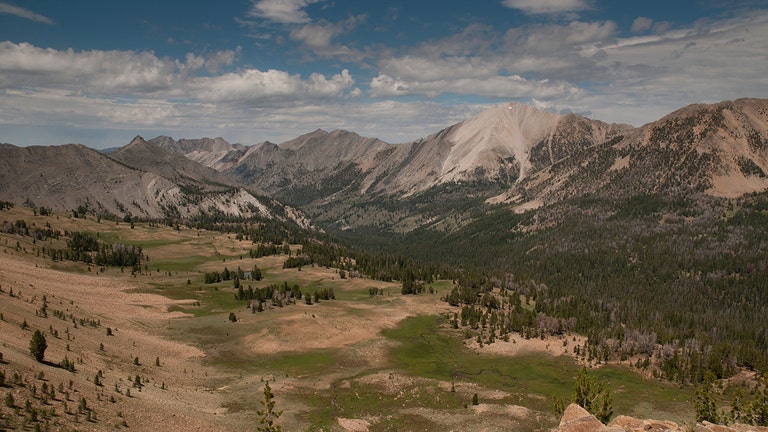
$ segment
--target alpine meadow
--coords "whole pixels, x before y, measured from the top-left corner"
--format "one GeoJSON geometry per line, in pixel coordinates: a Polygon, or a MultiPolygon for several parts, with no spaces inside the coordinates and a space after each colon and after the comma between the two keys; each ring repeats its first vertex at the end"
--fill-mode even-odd
{"type": "Polygon", "coordinates": [[[768,76],[768,7],[754,0],[682,0],[665,4],[587,0],[493,0],[477,2],[310,0],[244,0],[236,2],[22,2],[0,1],[0,431],[325,431],[329,432],[440,431],[768,432],[768,76]]]}
{"type": "Polygon", "coordinates": [[[543,430],[553,427],[579,381],[606,401],[589,409],[606,423],[614,413],[692,424],[695,420],[763,425],[765,402],[763,374],[768,366],[765,229],[768,150],[768,101],[745,99],[711,105],[688,106],[642,128],[607,124],[571,114],[557,115],[516,104],[501,105],[414,143],[392,145],[344,131],[317,131],[279,145],[231,146],[222,140],[136,139],[107,155],[82,146],[28,147],[3,146],[3,363],[6,427],[149,427],[169,415],[179,419],[178,428],[241,429],[263,417],[265,428],[362,430],[476,428],[543,430]],[[705,418],[699,403],[724,406],[705,418]]]}

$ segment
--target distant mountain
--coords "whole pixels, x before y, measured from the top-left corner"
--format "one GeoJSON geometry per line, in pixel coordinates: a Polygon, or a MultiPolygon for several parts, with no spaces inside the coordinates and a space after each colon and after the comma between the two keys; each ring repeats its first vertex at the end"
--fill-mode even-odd
{"type": "Polygon", "coordinates": [[[207,189],[213,186],[218,189],[230,187],[243,187],[235,180],[230,178],[218,171],[181,155],[169,152],[157,145],[146,141],[138,135],[127,145],[112,153],[110,157],[129,166],[173,180],[178,183],[191,182],[199,183],[207,189]]]}
{"type": "Polygon", "coordinates": [[[523,178],[531,172],[590,146],[601,143],[632,128],[625,125],[610,125],[575,115],[560,115],[521,104],[511,103],[491,108],[473,118],[411,143],[392,145],[374,138],[366,138],[352,132],[338,130],[330,132],[318,130],[277,145],[267,142],[250,147],[232,146],[222,139],[174,140],[168,137],[158,137],[149,141],[159,147],[235,176],[245,183],[256,186],[270,193],[290,199],[294,192],[301,194],[297,201],[306,201],[307,190],[316,187],[324,190],[314,197],[320,199],[354,187],[360,194],[411,195],[441,184],[482,180],[513,182],[523,178]],[[340,178],[337,187],[319,187],[321,183],[340,178]]]}
{"type": "Polygon", "coordinates": [[[0,145],[0,199],[13,202],[19,205],[26,203],[50,208],[56,211],[76,211],[117,218],[132,217],[155,219],[167,218],[181,220],[207,215],[216,217],[257,218],[290,220],[306,228],[311,224],[299,211],[281,204],[270,198],[258,196],[242,185],[218,172],[183,157],[172,155],[137,136],[130,144],[113,153],[113,158],[81,145],[17,147],[9,144],[0,145]]]}
{"type": "Polygon", "coordinates": [[[476,116],[421,140],[401,146],[388,157],[383,157],[369,176],[384,177],[380,186],[373,189],[391,194],[403,193],[407,194],[416,193],[441,184],[478,181],[499,181],[508,183],[522,180],[533,172],[558,160],[615,137],[632,127],[622,125],[611,125],[572,114],[561,115],[515,103],[511,103],[490,108],[476,116]]]}
{"type": "MultiPolygon", "coordinates": [[[[203,195],[238,191],[259,191],[308,212],[320,223],[333,230],[374,229],[379,232],[408,232],[423,227],[452,231],[483,215],[475,210],[488,205],[505,205],[522,212],[585,196],[618,199],[647,194],[687,195],[700,194],[716,197],[733,197],[768,189],[768,100],[741,99],[709,105],[690,105],[640,128],[606,123],[573,114],[558,114],[515,103],[498,105],[422,139],[398,146],[343,130],[329,132],[317,130],[280,144],[265,142],[251,146],[233,145],[220,138],[175,139],[163,136],[146,141],[139,137],[107,157],[80,146],[20,149],[4,146],[4,196],[36,196],[54,205],[72,205],[94,200],[105,210],[155,217],[168,213],[168,207],[154,199],[175,189],[199,195],[187,203],[186,214],[198,213],[203,195]],[[80,195],[56,201],[56,189],[71,184],[79,185],[80,195]],[[106,196],[125,183],[134,188],[114,198],[106,196]],[[51,178],[41,183],[28,177],[43,172],[51,178]],[[90,185],[102,191],[90,197],[84,192],[90,185]],[[62,160],[72,173],[63,172],[62,160]],[[23,187],[9,185],[15,181],[23,187]]],[[[171,207],[188,202],[178,198],[171,207]]]]}
{"type": "Polygon", "coordinates": [[[305,208],[322,223],[346,229],[371,225],[380,229],[409,230],[453,217],[453,222],[441,225],[441,229],[463,225],[469,220],[461,205],[507,204],[522,212],[586,194],[623,197],[644,193],[699,191],[710,195],[731,197],[768,188],[768,157],[763,150],[766,134],[766,100],[741,99],[712,105],[691,105],[643,127],[606,123],[574,114],[557,114],[514,102],[492,107],[474,117],[413,142],[394,145],[346,131],[317,130],[278,145],[267,142],[248,147],[230,145],[221,139],[175,140],[161,136],[149,142],[216,169],[291,204],[305,208]]]}
{"type": "Polygon", "coordinates": [[[177,141],[170,137],[164,136],[160,136],[147,141],[150,143],[170,153],[183,156],[201,164],[217,170],[223,171],[233,166],[245,152],[246,148],[240,144],[232,145],[222,138],[181,139],[177,141]]]}
{"type": "Polygon", "coordinates": [[[523,210],[580,196],[593,195],[608,198],[623,198],[640,195],[662,193],[673,196],[704,194],[711,196],[734,198],[747,193],[765,191],[768,186],[768,100],[740,99],[709,105],[692,105],[674,112],[659,120],[635,129],[625,129],[623,134],[585,151],[557,161],[534,173],[490,201],[496,203],[517,203],[523,210]]]}
{"type": "MultiPolygon", "coordinates": [[[[371,170],[376,164],[379,153],[394,147],[380,140],[362,137],[352,132],[338,130],[331,132],[318,130],[278,145],[267,142],[248,148],[237,164],[227,171],[246,183],[252,184],[278,196],[289,196],[292,189],[315,186],[351,166],[356,170],[371,170]]],[[[350,184],[340,184],[338,189],[343,189],[350,184]]]]}

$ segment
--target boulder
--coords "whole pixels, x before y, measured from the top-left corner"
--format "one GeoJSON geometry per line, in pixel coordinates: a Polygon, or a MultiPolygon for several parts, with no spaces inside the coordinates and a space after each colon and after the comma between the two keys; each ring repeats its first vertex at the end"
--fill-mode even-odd
{"type": "Polygon", "coordinates": [[[561,432],[624,432],[623,429],[615,427],[608,427],[603,424],[593,415],[577,404],[571,404],[565,410],[558,429],[561,432]]]}

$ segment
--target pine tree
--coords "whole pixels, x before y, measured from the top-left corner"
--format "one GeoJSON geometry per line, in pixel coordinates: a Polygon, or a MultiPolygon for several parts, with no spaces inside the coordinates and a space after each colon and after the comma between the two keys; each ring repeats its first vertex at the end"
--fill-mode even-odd
{"type": "Polygon", "coordinates": [[[696,422],[700,422],[707,421],[713,423],[719,423],[720,418],[719,417],[717,404],[711,393],[711,383],[707,383],[699,386],[696,391],[696,399],[695,403],[696,417],[696,422]]]}
{"type": "Polygon", "coordinates": [[[613,415],[612,396],[609,389],[606,388],[606,384],[602,381],[598,382],[593,377],[589,376],[586,367],[582,367],[578,375],[574,386],[573,401],[595,416],[599,420],[604,423],[607,423],[613,415]]]}
{"type": "Polygon", "coordinates": [[[38,330],[36,330],[33,335],[29,345],[30,353],[38,362],[43,362],[45,350],[47,349],[47,343],[44,335],[38,330]]]}
{"type": "Polygon", "coordinates": [[[260,402],[263,407],[263,410],[257,410],[257,414],[261,417],[257,429],[260,432],[281,432],[282,430],[281,426],[276,424],[277,419],[279,418],[283,411],[275,411],[275,404],[274,395],[272,392],[268,380],[264,387],[264,399],[260,402]]]}

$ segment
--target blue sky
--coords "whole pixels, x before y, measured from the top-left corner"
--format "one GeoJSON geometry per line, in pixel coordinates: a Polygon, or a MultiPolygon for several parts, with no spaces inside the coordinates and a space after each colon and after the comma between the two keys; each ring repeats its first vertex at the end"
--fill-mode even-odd
{"type": "Polygon", "coordinates": [[[51,145],[75,142],[98,148],[126,145],[137,133],[147,138],[163,134],[179,138],[216,137],[248,145],[267,140],[278,143],[316,129],[345,129],[394,143],[415,140],[467,118],[492,105],[514,100],[557,112],[574,112],[605,121],[641,125],[688,104],[749,97],[768,98],[768,0],[645,0],[446,0],[374,1],[344,0],[130,1],[0,0],[0,141],[21,145],[51,145]]]}

